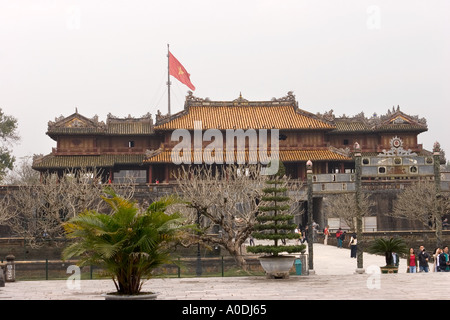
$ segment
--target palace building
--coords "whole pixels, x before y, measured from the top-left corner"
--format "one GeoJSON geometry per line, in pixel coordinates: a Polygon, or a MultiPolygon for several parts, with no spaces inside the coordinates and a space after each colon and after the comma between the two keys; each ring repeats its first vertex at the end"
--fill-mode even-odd
{"type": "MultiPolygon", "coordinates": [[[[427,131],[426,120],[403,113],[399,107],[389,110],[386,115],[366,117],[363,113],[355,116],[335,116],[332,110],[323,114],[309,112],[300,108],[292,92],[281,98],[276,98],[266,101],[249,101],[240,96],[232,101],[213,101],[196,97],[190,91],[185,100],[184,110],[172,115],[156,114],[155,119],[149,114],[139,118],[130,117],[118,118],[109,114],[105,122],[98,120],[98,115],[91,119],[76,112],[66,117],[62,116],[48,123],[47,135],[56,142],[56,146],[48,155],[35,157],[32,167],[43,174],[47,172],[63,174],[66,169],[95,168],[103,172],[102,182],[119,182],[127,176],[133,176],[136,182],[142,184],[164,183],[169,184],[174,181],[174,174],[180,164],[175,164],[172,157],[174,149],[180,141],[172,141],[172,134],[179,129],[194,133],[194,129],[205,132],[209,129],[220,130],[225,138],[227,130],[279,130],[279,156],[291,178],[304,180],[306,176],[306,161],[311,160],[314,164],[314,174],[352,172],[355,166],[352,154],[354,144],[358,142],[364,155],[368,156],[375,155],[388,149],[393,138],[401,139],[403,148],[420,155],[430,155],[418,142],[418,134],[427,131]]],[[[248,160],[250,150],[247,145],[243,157],[248,160]]],[[[203,150],[211,141],[201,141],[203,150]]],[[[204,164],[207,159],[200,159],[204,164]]]]}

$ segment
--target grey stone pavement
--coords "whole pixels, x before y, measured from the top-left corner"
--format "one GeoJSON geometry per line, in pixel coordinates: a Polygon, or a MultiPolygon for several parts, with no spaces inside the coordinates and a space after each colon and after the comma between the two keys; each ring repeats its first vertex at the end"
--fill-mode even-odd
{"type": "MultiPolygon", "coordinates": [[[[153,291],[158,293],[158,300],[428,300],[450,300],[450,273],[437,273],[433,272],[412,274],[406,273],[406,260],[400,262],[399,274],[380,274],[378,267],[385,265],[384,257],[363,253],[365,274],[356,274],[356,259],[350,258],[350,250],[346,248],[339,249],[335,247],[315,243],[314,248],[314,275],[292,276],[288,279],[267,279],[263,276],[233,277],[213,277],[150,279],[143,285],[143,291],[153,291]]],[[[0,300],[105,300],[101,293],[114,292],[114,285],[111,280],[80,280],[78,289],[74,282],[69,282],[65,280],[49,280],[47,281],[19,281],[8,283],[0,289],[0,300]]]]}

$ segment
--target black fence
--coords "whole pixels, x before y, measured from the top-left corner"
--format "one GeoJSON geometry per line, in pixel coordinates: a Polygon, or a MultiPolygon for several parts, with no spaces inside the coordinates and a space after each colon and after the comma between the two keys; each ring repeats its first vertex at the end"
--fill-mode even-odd
{"type": "MultiPolygon", "coordinates": [[[[234,258],[230,256],[219,256],[217,257],[203,257],[199,260],[195,257],[181,257],[174,260],[174,263],[163,265],[156,269],[153,276],[156,277],[183,278],[194,277],[214,277],[249,276],[264,276],[265,274],[256,256],[245,256],[246,260],[246,267],[245,269],[238,266],[234,258]]],[[[70,261],[54,260],[47,260],[14,261],[15,281],[46,280],[65,280],[71,277],[77,277],[82,280],[97,279],[106,279],[110,278],[102,269],[96,266],[77,267],[77,260],[70,261]]],[[[295,264],[289,272],[293,275],[297,274],[295,264]]]]}

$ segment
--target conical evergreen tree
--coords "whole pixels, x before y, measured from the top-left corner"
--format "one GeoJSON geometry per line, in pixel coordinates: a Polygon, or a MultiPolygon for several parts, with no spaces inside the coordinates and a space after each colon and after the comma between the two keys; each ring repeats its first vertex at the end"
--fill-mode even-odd
{"type": "Polygon", "coordinates": [[[263,205],[260,206],[260,213],[256,218],[258,222],[255,226],[252,236],[256,239],[274,240],[274,245],[263,245],[251,246],[247,248],[247,252],[258,253],[266,253],[270,255],[277,256],[282,252],[293,253],[302,251],[307,247],[304,245],[283,245],[281,241],[289,239],[298,239],[299,235],[295,233],[296,224],[292,223],[294,216],[287,213],[290,207],[288,203],[290,199],[287,193],[285,174],[285,168],[283,163],[279,162],[279,169],[277,173],[266,181],[267,187],[263,189],[264,196],[261,198],[263,205]]]}

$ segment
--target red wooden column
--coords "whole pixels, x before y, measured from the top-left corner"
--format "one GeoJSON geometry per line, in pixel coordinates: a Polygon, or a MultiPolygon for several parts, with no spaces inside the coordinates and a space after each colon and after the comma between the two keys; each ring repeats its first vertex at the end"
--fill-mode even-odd
{"type": "Polygon", "coordinates": [[[306,176],[305,171],[305,167],[303,163],[299,163],[298,166],[298,179],[300,180],[304,180],[306,176]]]}
{"type": "Polygon", "coordinates": [[[111,167],[109,170],[109,178],[108,183],[112,183],[113,181],[113,170],[111,167]]]}
{"type": "Polygon", "coordinates": [[[166,164],[164,170],[165,168],[165,183],[169,183],[169,164],[166,164]]]}

